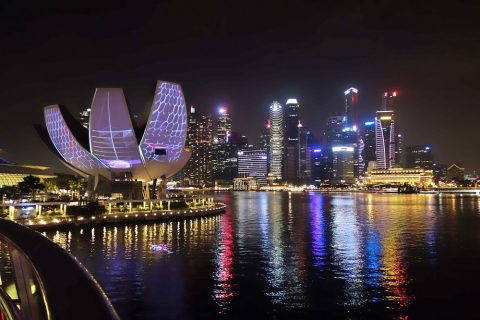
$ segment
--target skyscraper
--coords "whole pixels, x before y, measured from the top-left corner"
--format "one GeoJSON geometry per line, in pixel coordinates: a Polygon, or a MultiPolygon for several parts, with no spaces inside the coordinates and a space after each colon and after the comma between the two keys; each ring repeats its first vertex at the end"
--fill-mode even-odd
{"type": "Polygon", "coordinates": [[[256,179],[258,185],[267,185],[267,165],[268,159],[267,154],[265,150],[241,150],[237,152],[238,160],[238,177],[252,177],[256,179]]]}
{"type": "Polygon", "coordinates": [[[267,122],[264,128],[262,128],[259,140],[259,148],[267,151],[267,155],[268,154],[270,139],[270,120],[267,120],[267,122]]]}
{"type": "Polygon", "coordinates": [[[278,101],[273,101],[270,107],[270,155],[269,159],[270,163],[270,173],[274,175],[277,179],[282,180],[282,165],[284,137],[283,116],[283,109],[278,101]]]}
{"type": "Polygon", "coordinates": [[[362,167],[360,171],[362,175],[368,166],[369,162],[376,161],[376,144],[375,125],[375,121],[369,121],[365,122],[361,130],[363,146],[361,151],[362,163],[362,167]]]}
{"type": "Polygon", "coordinates": [[[351,87],[344,92],[345,96],[345,114],[347,118],[347,125],[351,127],[352,126],[358,126],[358,89],[351,87]]]}
{"type": "Polygon", "coordinates": [[[333,157],[333,175],[332,180],[336,183],[355,183],[354,168],[354,154],[355,150],[354,147],[348,146],[335,146],[331,148],[333,157]]]}
{"type": "Polygon", "coordinates": [[[397,137],[395,133],[394,118],[394,111],[376,111],[375,125],[376,147],[376,152],[377,168],[383,169],[387,169],[395,167],[395,142],[397,137]]]}
{"type": "Polygon", "coordinates": [[[296,98],[291,98],[287,100],[285,110],[284,120],[285,128],[285,139],[286,143],[296,143],[298,140],[298,135],[299,113],[299,109],[300,107],[296,98]]]}
{"type": "Polygon", "coordinates": [[[430,170],[434,170],[434,160],[432,152],[431,147],[424,145],[419,145],[415,146],[410,146],[406,148],[406,168],[420,168],[430,170]]]}
{"type": "Polygon", "coordinates": [[[313,137],[312,131],[306,128],[299,124],[299,130],[298,153],[298,169],[297,178],[301,180],[306,181],[310,180],[312,176],[311,153],[313,137]]]}
{"type": "Polygon", "coordinates": [[[397,103],[397,91],[393,90],[395,91],[387,91],[383,93],[382,100],[381,111],[396,111],[397,103]]]}
{"type": "Polygon", "coordinates": [[[204,115],[198,112],[195,107],[192,106],[188,115],[188,126],[186,144],[191,150],[192,154],[187,164],[184,169],[184,174],[183,179],[189,185],[205,185],[213,182],[213,158],[212,149],[213,123],[211,115],[204,115]]]}
{"type": "Polygon", "coordinates": [[[230,134],[232,130],[232,121],[230,115],[225,107],[220,107],[218,111],[217,126],[217,137],[218,143],[222,144],[227,142],[230,134]]]}

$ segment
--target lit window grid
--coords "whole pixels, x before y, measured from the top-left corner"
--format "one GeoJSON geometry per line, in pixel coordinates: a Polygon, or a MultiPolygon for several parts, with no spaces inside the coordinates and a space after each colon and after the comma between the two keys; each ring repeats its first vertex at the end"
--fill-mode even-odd
{"type": "Polygon", "coordinates": [[[283,131],[283,113],[282,106],[275,100],[270,107],[270,150],[269,148],[270,156],[270,172],[279,179],[283,178],[282,177],[282,169],[283,147],[284,134],[283,131]]]}
{"type": "Polygon", "coordinates": [[[255,178],[259,184],[264,185],[267,183],[266,176],[267,178],[267,155],[265,151],[259,150],[257,151],[242,151],[243,153],[238,153],[238,175],[246,174],[247,176],[255,178]]]}

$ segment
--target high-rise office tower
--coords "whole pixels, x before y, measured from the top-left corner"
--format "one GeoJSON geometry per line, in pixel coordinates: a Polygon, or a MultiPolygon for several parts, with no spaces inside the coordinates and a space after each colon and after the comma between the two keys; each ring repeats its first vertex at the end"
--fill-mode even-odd
{"type": "Polygon", "coordinates": [[[260,149],[262,150],[241,150],[237,152],[238,162],[238,177],[252,177],[256,179],[258,185],[267,185],[267,167],[268,159],[266,150],[260,149]]]}
{"type": "MultiPolygon", "coordinates": [[[[404,142],[404,138],[402,134],[401,133],[396,133],[395,146],[395,164],[399,167],[405,167],[405,157],[404,142]]],[[[394,130],[398,132],[398,124],[394,130]]]]}
{"type": "Polygon", "coordinates": [[[304,181],[306,180],[310,180],[312,176],[311,153],[313,138],[312,131],[305,128],[299,123],[299,130],[298,153],[298,167],[297,178],[304,181]]]}
{"type": "Polygon", "coordinates": [[[297,99],[291,98],[287,100],[284,112],[284,143],[283,166],[283,180],[290,182],[296,182],[299,177],[299,127],[300,124],[299,119],[299,105],[297,99]]]}
{"type": "Polygon", "coordinates": [[[363,144],[361,152],[362,162],[361,175],[365,172],[368,167],[368,164],[372,161],[376,161],[376,144],[375,125],[375,121],[369,121],[365,122],[361,130],[362,140],[363,144]]]}
{"type": "Polygon", "coordinates": [[[351,87],[344,92],[345,96],[345,114],[347,118],[347,126],[358,126],[358,89],[351,87]]]}
{"type": "Polygon", "coordinates": [[[434,158],[432,152],[431,147],[424,145],[419,145],[415,146],[410,146],[406,148],[406,168],[420,168],[430,170],[434,170],[434,158]]]}
{"type": "Polygon", "coordinates": [[[282,164],[283,156],[284,140],[283,109],[278,101],[274,101],[270,107],[270,155],[269,159],[270,165],[270,173],[278,179],[281,180],[282,178],[282,164]]]}
{"type": "Polygon", "coordinates": [[[217,126],[217,137],[218,143],[222,144],[227,142],[229,138],[229,134],[231,133],[232,129],[232,121],[230,115],[225,107],[221,107],[218,111],[217,126]]]}
{"type": "Polygon", "coordinates": [[[259,148],[267,151],[268,154],[270,139],[270,122],[268,119],[267,122],[264,128],[262,128],[261,133],[259,139],[259,148]]]}
{"type": "Polygon", "coordinates": [[[191,150],[191,156],[183,171],[183,178],[187,185],[205,185],[213,182],[213,158],[212,149],[213,123],[211,115],[205,115],[198,112],[195,107],[192,106],[188,115],[188,126],[186,144],[191,150]]]}
{"type": "Polygon", "coordinates": [[[354,156],[355,148],[350,146],[334,146],[330,149],[332,150],[333,166],[333,175],[332,180],[336,183],[346,183],[350,184],[355,182],[354,169],[354,156]]]}
{"type": "Polygon", "coordinates": [[[332,166],[331,157],[329,157],[328,152],[320,147],[312,147],[311,152],[312,180],[319,184],[326,180],[330,180],[333,174],[333,170],[332,166]]]}
{"type": "Polygon", "coordinates": [[[382,97],[382,100],[381,111],[396,111],[397,103],[397,91],[385,91],[382,97]]]}
{"type": "Polygon", "coordinates": [[[298,142],[298,135],[299,113],[299,109],[300,107],[296,98],[291,98],[287,100],[284,113],[285,137],[285,141],[288,145],[288,143],[294,143],[298,142]]]}
{"type": "Polygon", "coordinates": [[[395,167],[395,149],[396,151],[395,142],[397,137],[395,132],[394,117],[394,111],[376,111],[375,125],[376,147],[376,154],[377,168],[383,169],[387,169],[395,167]]]}

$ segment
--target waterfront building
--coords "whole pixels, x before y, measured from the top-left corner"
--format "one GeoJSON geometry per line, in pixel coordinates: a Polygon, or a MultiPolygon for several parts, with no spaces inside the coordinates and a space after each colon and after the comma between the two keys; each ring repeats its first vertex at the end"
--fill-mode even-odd
{"type": "Polygon", "coordinates": [[[369,185],[374,185],[391,184],[400,185],[407,184],[416,186],[421,187],[430,187],[434,185],[433,180],[433,171],[420,168],[409,169],[397,168],[390,168],[388,169],[375,169],[367,171],[364,177],[364,184],[369,185]]]}
{"type": "Polygon", "coordinates": [[[217,126],[217,132],[216,137],[218,141],[220,144],[228,142],[229,136],[232,130],[232,122],[231,117],[226,107],[220,107],[218,111],[217,126]]]}
{"type": "Polygon", "coordinates": [[[434,166],[433,170],[434,172],[434,177],[436,182],[441,181],[445,181],[449,178],[446,177],[448,176],[447,171],[449,166],[445,164],[435,163],[434,166]]]}
{"type": "Polygon", "coordinates": [[[354,126],[358,126],[358,89],[351,87],[344,92],[345,98],[345,113],[347,121],[347,126],[351,127],[354,126]]]}
{"type": "Polygon", "coordinates": [[[433,170],[434,166],[434,158],[432,152],[431,147],[426,145],[418,145],[414,146],[410,146],[406,148],[406,168],[421,168],[431,170],[433,170]]]}
{"type": "Polygon", "coordinates": [[[395,90],[391,91],[385,91],[382,97],[381,111],[395,111],[397,107],[397,92],[398,91],[395,90]]]}
{"type": "Polygon", "coordinates": [[[310,181],[312,177],[312,167],[311,162],[312,158],[311,153],[313,142],[313,135],[312,131],[306,128],[299,124],[299,129],[298,127],[299,132],[298,151],[298,167],[297,178],[301,181],[310,181]]]}
{"type": "Polygon", "coordinates": [[[368,166],[369,162],[376,161],[376,144],[375,125],[375,121],[368,121],[363,123],[364,124],[361,130],[362,140],[363,145],[359,152],[361,156],[361,162],[362,168],[359,170],[362,176],[368,166]]]}
{"type": "Polygon", "coordinates": [[[270,149],[269,151],[270,173],[274,176],[279,180],[283,179],[282,178],[282,167],[284,144],[284,134],[283,115],[283,111],[282,107],[278,101],[274,101],[270,107],[270,149]]]}
{"type": "Polygon", "coordinates": [[[447,179],[450,180],[461,181],[465,179],[465,170],[463,166],[461,164],[453,163],[447,169],[447,179]]]}
{"type": "Polygon", "coordinates": [[[330,153],[326,152],[323,148],[316,146],[318,147],[312,147],[311,152],[312,179],[315,183],[320,184],[325,181],[330,180],[333,174],[333,170],[332,166],[331,157],[328,155],[332,153],[330,148],[330,153]]]}
{"type": "MultiPolygon", "coordinates": [[[[396,133],[395,146],[395,165],[398,167],[406,167],[406,155],[404,147],[404,138],[403,134],[399,133],[396,133]]],[[[398,131],[398,126],[396,123],[395,127],[395,131],[399,132],[398,131]]]]}
{"type": "Polygon", "coordinates": [[[212,148],[213,132],[213,124],[212,117],[198,112],[196,108],[191,105],[188,117],[188,126],[186,144],[191,149],[191,156],[183,170],[183,180],[186,185],[194,185],[199,186],[208,185],[213,183],[213,152],[212,148]]]}
{"type": "Polygon", "coordinates": [[[397,137],[395,133],[394,111],[377,111],[375,119],[376,152],[376,157],[377,167],[380,169],[387,169],[395,167],[395,142],[397,137]]]}
{"type": "Polygon", "coordinates": [[[243,175],[238,177],[234,178],[233,183],[233,189],[237,191],[245,191],[256,190],[260,187],[259,186],[256,179],[248,176],[243,175]]]}
{"type": "Polygon", "coordinates": [[[264,128],[262,128],[261,133],[259,139],[259,148],[267,151],[268,154],[270,139],[270,122],[268,119],[267,122],[264,128]]]}
{"type": "Polygon", "coordinates": [[[26,177],[30,175],[37,177],[42,182],[46,179],[52,178],[56,178],[57,176],[51,172],[50,168],[45,166],[33,165],[24,165],[14,164],[9,162],[7,163],[0,163],[0,187],[11,186],[17,186],[26,177]]]}
{"type": "Polygon", "coordinates": [[[284,143],[283,166],[283,180],[289,182],[296,182],[299,177],[299,161],[300,163],[299,154],[299,128],[300,124],[299,119],[299,109],[300,107],[297,99],[291,98],[287,100],[284,112],[284,143]]]}
{"type": "Polygon", "coordinates": [[[78,122],[69,121],[71,117],[64,117],[66,110],[56,105],[44,107],[45,128],[37,127],[38,132],[48,146],[59,158],[68,167],[84,177],[88,177],[90,191],[105,194],[116,192],[116,187],[122,188],[124,197],[151,197],[147,183],[161,179],[158,188],[159,196],[164,196],[166,189],[166,180],[181,169],[190,158],[190,151],[184,148],[187,129],[187,113],[184,99],[180,84],[158,81],[152,105],[149,111],[149,116],[139,139],[134,129],[123,91],[119,88],[100,88],[96,90],[91,107],[88,136],[84,135],[84,131],[78,122]]]}
{"type": "Polygon", "coordinates": [[[299,112],[300,106],[296,98],[291,98],[286,101],[284,118],[285,132],[285,144],[298,144],[298,132],[299,116],[299,112]]]}
{"type": "Polygon", "coordinates": [[[241,150],[237,152],[238,173],[237,177],[242,178],[251,177],[256,179],[258,185],[267,185],[267,178],[268,170],[267,172],[268,161],[267,152],[262,149],[259,150],[241,150]]]}
{"type": "Polygon", "coordinates": [[[354,156],[355,148],[349,145],[345,146],[338,145],[331,148],[332,152],[332,157],[333,161],[332,166],[333,172],[332,181],[335,183],[342,183],[351,184],[355,183],[354,168],[354,156]]]}

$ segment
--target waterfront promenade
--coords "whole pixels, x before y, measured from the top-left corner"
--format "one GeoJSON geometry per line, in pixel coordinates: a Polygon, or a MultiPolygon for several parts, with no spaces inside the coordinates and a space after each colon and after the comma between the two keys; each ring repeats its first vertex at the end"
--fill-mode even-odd
{"type": "Polygon", "coordinates": [[[164,221],[197,217],[221,213],[225,211],[225,204],[217,202],[211,197],[193,197],[191,198],[177,198],[142,200],[116,200],[100,201],[97,208],[105,208],[100,212],[95,212],[86,210],[82,213],[68,214],[76,208],[85,208],[86,203],[78,202],[48,202],[4,204],[0,205],[6,211],[8,207],[8,216],[11,220],[34,229],[42,229],[89,225],[94,225],[118,223],[132,223],[154,221],[164,221]]]}

